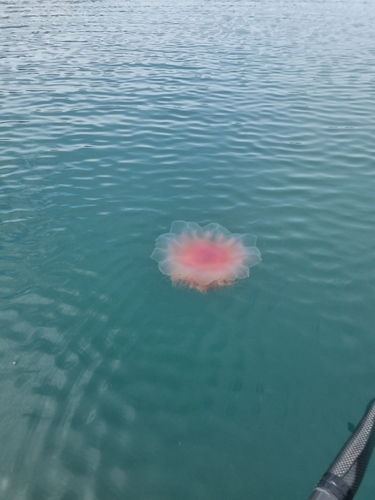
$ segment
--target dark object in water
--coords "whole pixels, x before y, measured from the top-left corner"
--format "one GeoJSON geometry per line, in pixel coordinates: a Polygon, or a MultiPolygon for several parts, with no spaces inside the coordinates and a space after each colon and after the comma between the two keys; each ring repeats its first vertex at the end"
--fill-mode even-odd
{"type": "Polygon", "coordinates": [[[358,425],[337,456],[319,482],[309,500],[352,500],[361,483],[371,457],[375,441],[375,399],[370,405],[358,425]]]}

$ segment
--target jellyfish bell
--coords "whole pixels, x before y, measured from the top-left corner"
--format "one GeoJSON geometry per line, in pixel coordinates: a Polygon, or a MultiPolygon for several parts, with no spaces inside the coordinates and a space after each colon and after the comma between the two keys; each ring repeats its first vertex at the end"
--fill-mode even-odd
{"type": "Polygon", "coordinates": [[[173,283],[185,285],[203,292],[213,288],[230,285],[237,279],[242,279],[249,276],[249,268],[261,262],[261,254],[256,246],[256,237],[249,234],[232,234],[225,228],[216,223],[212,223],[202,227],[195,222],[174,221],[169,233],[160,235],[156,240],[156,245],[151,257],[159,263],[159,268],[162,273],[170,276],[173,283]]]}

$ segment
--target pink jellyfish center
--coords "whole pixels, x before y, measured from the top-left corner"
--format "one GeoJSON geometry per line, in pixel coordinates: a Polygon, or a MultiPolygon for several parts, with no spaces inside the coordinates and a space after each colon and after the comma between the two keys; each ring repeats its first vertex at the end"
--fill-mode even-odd
{"type": "Polygon", "coordinates": [[[221,269],[225,269],[233,260],[233,251],[226,245],[216,242],[205,240],[195,239],[185,243],[182,247],[178,247],[174,249],[174,257],[183,265],[197,270],[208,271],[217,271],[221,269]]]}

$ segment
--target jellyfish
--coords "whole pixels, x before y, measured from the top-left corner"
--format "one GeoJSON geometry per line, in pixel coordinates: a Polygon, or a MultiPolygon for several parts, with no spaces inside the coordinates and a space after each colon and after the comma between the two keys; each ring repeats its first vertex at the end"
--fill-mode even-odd
{"type": "Polygon", "coordinates": [[[156,240],[156,246],[150,257],[158,262],[160,271],[164,274],[169,276],[174,284],[181,284],[204,293],[210,289],[231,285],[237,280],[249,277],[249,268],[261,262],[261,254],[256,246],[256,236],[249,234],[232,234],[224,227],[216,223],[211,223],[202,227],[195,222],[175,221],[172,225],[169,233],[160,235],[156,240]]]}

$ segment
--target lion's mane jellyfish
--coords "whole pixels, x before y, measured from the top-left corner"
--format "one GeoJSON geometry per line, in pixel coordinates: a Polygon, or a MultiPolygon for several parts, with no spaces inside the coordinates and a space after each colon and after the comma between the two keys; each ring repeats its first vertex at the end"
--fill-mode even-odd
{"type": "Polygon", "coordinates": [[[156,246],[151,257],[159,263],[159,268],[162,273],[170,276],[172,282],[184,285],[205,292],[210,289],[232,284],[237,279],[242,279],[249,276],[249,268],[261,262],[261,255],[256,245],[256,237],[249,234],[231,234],[228,230],[216,223],[212,223],[202,227],[196,223],[192,222],[177,221],[172,223],[170,232],[159,236],[156,240],[156,246]]]}

